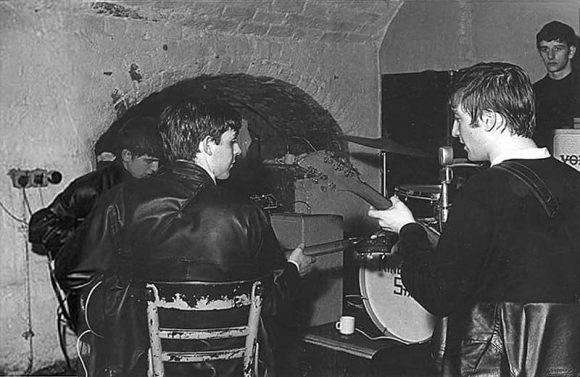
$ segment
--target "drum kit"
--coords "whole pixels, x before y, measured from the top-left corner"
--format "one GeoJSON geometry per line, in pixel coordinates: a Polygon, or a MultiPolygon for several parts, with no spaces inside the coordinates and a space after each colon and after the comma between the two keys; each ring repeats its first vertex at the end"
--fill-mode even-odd
{"type": "MultiPolygon", "coordinates": [[[[388,232],[382,232],[379,236],[375,235],[370,239],[360,240],[354,243],[355,258],[358,269],[358,288],[364,309],[369,318],[382,335],[381,338],[389,338],[405,344],[423,343],[431,339],[437,319],[423,308],[409,293],[403,285],[400,266],[401,258],[396,252],[398,235],[388,232]]],[[[411,210],[418,221],[427,231],[432,242],[437,242],[443,224],[446,220],[449,207],[449,185],[453,177],[452,167],[459,166],[479,167],[482,166],[465,161],[454,160],[451,147],[439,147],[440,184],[402,184],[395,187],[394,192],[411,210]]],[[[374,139],[350,136],[342,136],[344,140],[380,150],[383,157],[388,153],[392,153],[418,157],[431,157],[431,155],[423,151],[401,145],[387,138],[374,139]]],[[[385,176],[386,162],[383,162],[383,176],[385,176]]]]}

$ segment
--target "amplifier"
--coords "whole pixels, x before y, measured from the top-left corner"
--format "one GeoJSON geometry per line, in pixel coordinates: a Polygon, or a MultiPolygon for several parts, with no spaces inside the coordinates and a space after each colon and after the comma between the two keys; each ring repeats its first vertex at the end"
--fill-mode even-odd
{"type": "Polygon", "coordinates": [[[315,326],[335,321],[342,315],[343,307],[343,259],[344,249],[336,246],[339,242],[328,248],[323,247],[313,248],[314,252],[309,252],[308,247],[327,244],[343,240],[343,218],[338,215],[314,214],[280,213],[272,213],[271,218],[272,226],[282,248],[289,252],[303,242],[306,248],[305,253],[317,258],[312,272],[302,279],[302,285],[301,296],[294,311],[299,323],[308,326],[315,326]]]}
{"type": "Polygon", "coordinates": [[[580,129],[554,129],[553,152],[554,157],[558,159],[580,171],[580,129]]]}

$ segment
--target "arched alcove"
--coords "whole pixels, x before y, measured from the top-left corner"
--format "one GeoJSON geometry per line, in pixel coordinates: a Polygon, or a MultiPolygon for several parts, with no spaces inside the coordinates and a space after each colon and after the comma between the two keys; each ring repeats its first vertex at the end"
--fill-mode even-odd
{"type": "Polygon", "coordinates": [[[347,144],[338,138],[342,131],[334,118],[309,95],[299,88],[281,80],[269,77],[258,77],[245,74],[223,74],[221,75],[206,75],[184,80],[150,95],[120,115],[98,141],[95,148],[96,156],[105,151],[112,151],[116,133],[123,123],[135,116],[159,116],[166,103],[175,99],[191,97],[214,98],[228,103],[234,107],[247,122],[252,141],[244,158],[239,157],[229,180],[222,183],[250,195],[272,193],[282,202],[289,203],[294,200],[293,181],[305,173],[283,160],[286,154],[297,156],[301,154],[323,149],[334,151],[345,157],[348,155],[347,144]]]}

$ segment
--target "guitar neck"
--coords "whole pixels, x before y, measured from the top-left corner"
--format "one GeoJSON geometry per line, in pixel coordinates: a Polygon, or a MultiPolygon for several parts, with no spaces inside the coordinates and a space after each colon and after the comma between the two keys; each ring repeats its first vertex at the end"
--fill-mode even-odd
{"type": "MultiPolygon", "coordinates": [[[[332,253],[337,251],[344,250],[353,244],[347,239],[333,241],[316,245],[308,246],[303,249],[305,255],[310,256],[319,256],[332,253]]],[[[284,252],[287,257],[292,253],[293,249],[286,249],[284,252]]]]}
{"type": "Polygon", "coordinates": [[[339,241],[334,241],[317,245],[308,246],[304,248],[304,254],[310,256],[317,256],[327,254],[341,250],[345,249],[351,245],[351,242],[348,240],[337,240],[339,241]]]}
{"type": "Polygon", "coordinates": [[[370,204],[375,208],[380,210],[389,209],[392,205],[391,201],[372,188],[372,187],[362,182],[358,185],[350,187],[349,191],[353,193],[370,204]]]}

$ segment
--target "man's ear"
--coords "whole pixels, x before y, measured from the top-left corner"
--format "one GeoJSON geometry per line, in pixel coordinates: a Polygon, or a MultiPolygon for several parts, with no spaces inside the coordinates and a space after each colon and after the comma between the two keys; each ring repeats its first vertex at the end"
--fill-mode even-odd
{"type": "Polygon", "coordinates": [[[200,143],[200,151],[206,154],[211,156],[213,152],[212,151],[212,147],[215,143],[211,138],[210,136],[206,136],[200,143]]]}
{"type": "Polygon", "coordinates": [[[570,49],[569,54],[569,59],[572,59],[574,57],[577,50],[576,46],[572,45],[571,47],[570,45],[569,51],[570,49]]]}
{"type": "Polygon", "coordinates": [[[500,122],[502,122],[503,119],[500,114],[490,110],[484,110],[481,114],[482,125],[483,125],[485,131],[490,131],[495,128],[494,127],[498,126],[500,122]]]}
{"type": "Polygon", "coordinates": [[[133,156],[132,157],[132,152],[127,149],[123,149],[121,152],[121,160],[124,162],[129,162],[131,161],[133,156]]]}

